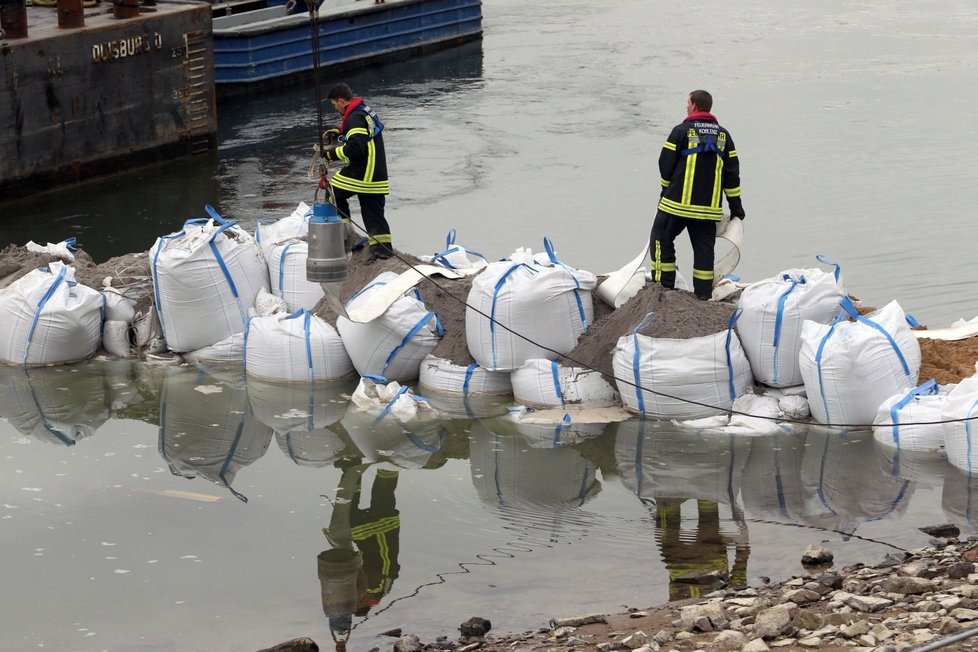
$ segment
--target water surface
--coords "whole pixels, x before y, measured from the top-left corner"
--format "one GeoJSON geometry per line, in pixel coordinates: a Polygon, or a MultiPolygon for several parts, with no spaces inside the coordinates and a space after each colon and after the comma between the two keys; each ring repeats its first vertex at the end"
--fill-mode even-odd
{"type": "MultiPolygon", "coordinates": [[[[648,606],[692,590],[669,579],[692,569],[718,569],[750,582],[799,574],[801,550],[824,541],[843,565],[926,544],[919,527],[949,520],[974,533],[973,482],[937,455],[893,457],[865,432],[808,431],[761,437],[700,435],[640,421],[575,431],[520,427],[495,417],[450,420],[418,433],[376,426],[347,407],[351,384],[289,388],[245,382],[237,371],[205,372],[118,362],[3,372],[0,395],[0,443],[1,649],[249,650],[307,634],[324,646],[350,613],[352,651],[391,646],[379,633],[399,627],[430,640],[477,614],[510,631],[537,627],[553,616],[648,606]],[[363,576],[339,553],[357,525],[378,518],[387,544],[364,554],[363,576]],[[337,492],[358,480],[363,488],[355,511],[337,492]]],[[[638,253],[650,225],[658,186],[655,160],[668,129],[681,119],[688,90],[707,87],[716,97],[715,113],[734,135],[742,162],[747,238],[739,273],[749,281],[816,264],[816,253],[839,261],[851,293],[876,306],[894,299],[932,327],[975,314],[974,146],[978,130],[963,108],[975,104],[978,20],[968,2],[826,2],[785,10],[765,2],[684,4],[494,1],[486,4],[484,41],[346,79],[385,117],[393,193],[388,204],[396,247],[419,255],[441,250],[448,229],[457,228],[459,242],[495,258],[551,238],[566,263],[601,273],[618,267],[638,253]]],[[[214,156],[169,162],[0,207],[0,244],[54,241],[73,235],[97,260],[144,249],[211,203],[249,228],[313,198],[307,173],[316,124],[312,88],[300,88],[221,107],[221,148],[214,156]]],[[[688,272],[689,251],[680,247],[680,267],[688,272]]]]}

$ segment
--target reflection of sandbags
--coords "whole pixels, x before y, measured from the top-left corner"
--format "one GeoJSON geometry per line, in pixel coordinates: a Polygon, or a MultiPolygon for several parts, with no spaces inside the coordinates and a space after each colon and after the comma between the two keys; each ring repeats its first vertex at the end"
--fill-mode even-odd
{"type": "Polygon", "coordinates": [[[470,440],[470,465],[473,483],[481,499],[489,505],[510,506],[528,506],[561,509],[577,508],[595,496],[600,490],[600,484],[596,477],[596,466],[572,447],[538,448],[526,448],[526,442],[520,437],[499,434],[490,430],[486,423],[479,421],[473,424],[470,440]]]}
{"type": "Polygon", "coordinates": [[[976,373],[957,384],[949,393],[942,412],[942,418],[945,422],[944,427],[945,448],[949,462],[956,467],[968,473],[978,472],[978,418],[978,364],[976,364],[976,373]]]}
{"type": "Polygon", "coordinates": [[[510,373],[515,402],[528,406],[539,408],[572,406],[585,408],[613,406],[620,403],[618,393],[604,378],[600,372],[579,367],[563,366],[554,361],[545,359],[530,359],[522,366],[510,373]]]}
{"type": "Polygon", "coordinates": [[[642,500],[653,500],[659,497],[708,500],[733,505],[737,503],[740,482],[751,444],[750,438],[723,434],[700,434],[677,430],[668,423],[643,420],[632,420],[616,424],[615,455],[622,483],[642,500]]]}
{"type": "MultiPolygon", "coordinates": [[[[400,381],[418,379],[421,362],[437,345],[444,333],[436,313],[429,312],[419,297],[412,293],[399,297],[382,316],[365,323],[353,322],[341,316],[337,321],[337,327],[352,363],[361,376],[376,375],[387,379],[400,381]]],[[[377,292],[388,282],[399,277],[390,271],[381,274],[347,303],[346,311],[353,311],[356,307],[369,302],[372,294],[377,292]]]]}
{"type": "Polygon", "coordinates": [[[302,309],[290,315],[277,314],[253,318],[248,325],[245,349],[245,367],[248,375],[268,380],[284,382],[312,382],[337,379],[352,373],[354,368],[343,342],[334,327],[324,320],[302,309]]]}
{"type": "Polygon", "coordinates": [[[504,416],[485,420],[486,425],[495,433],[501,435],[519,435],[533,448],[553,448],[572,445],[601,436],[608,429],[613,421],[599,419],[603,410],[599,409],[538,410],[529,410],[523,407],[515,407],[508,410],[504,416]]]}
{"type": "Polygon", "coordinates": [[[829,326],[806,320],[803,326],[799,361],[812,415],[821,424],[871,425],[881,403],[892,395],[906,392],[916,385],[921,361],[920,348],[907,323],[904,311],[895,300],[883,308],[864,317],[847,298],[841,305],[855,321],[837,321],[829,326]]]}
{"type": "Polygon", "coordinates": [[[248,312],[260,290],[268,288],[267,266],[259,248],[251,236],[231,222],[216,224],[212,221],[189,220],[180,232],[158,238],[149,253],[152,264],[156,305],[167,345],[172,351],[183,352],[200,349],[243,331],[248,312]]]}
{"type": "Polygon", "coordinates": [[[742,473],[742,494],[744,506],[752,515],[768,517],[789,522],[801,522],[806,498],[801,480],[801,466],[805,449],[805,435],[783,434],[756,438],[752,441],[749,455],[742,473]]]}
{"type": "Polygon", "coordinates": [[[298,465],[318,467],[326,466],[342,455],[347,443],[328,427],[342,419],[349,401],[342,396],[352,390],[351,383],[345,382],[331,383],[269,383],[248,376],[247,389],[251,409],[257,419],[274,430],[276,434],[276,440],[283,453],[298,465]]]}
{"type": "Polygon", "coordinates": [[[804,521],[811,525],[850,534],[854,532],[860,522],[901,515],[906,511],[915,488],[915,483],[882,471],[872,461],[876,455],[874,438],[869,430],[841,434],[836,430],[811,427],[808,432],[802,468],[802,479],[807,500],[804,521]]]}
{"type": "Polygon", "coordinates": [[[474,278],[467,300],[465,323],[467,345],[472,356],[483,367],[497,371],[510,371],[520,367],[530,358],[552,359],[573,349],[579,337],[594,322],[591,292],[596,285],[596,278],[589,272],[571,269],[558,262],[547,240],[547,250],[551,257],[551,264],[526,263],[509,260],[492,263],[474,278]]]}
{"type": "Polygon", "coordinates": [[[874,438],[881,444],[909,451],[936,451],[944,446],[944,426],[941,422],[943,408],[948,394],[931,380],[905,393],[897,394],[885,400],[878,409],[873,428],[874,438]]]}
{"type": "Polygon", "coordinates": [[[243,495],[233,489],[231,485],[238,470],[255,462],[266,452],[272,436],[272,430],[257,420],[251,412],[246,391],[241,387],[233,387],[195,370],[184,367],[168,367],[163,389],[160,410],[159,450],[173,474],[189,478],[200,476],[227,487],[239,500],[248,501],[243,495]]]}
{"type": "Polygon", "coordinates": [[[95,353],[101,343],[103,298],[99,292],[74,281],[74,269],[59,262],[51,262],[48,267],[34,270],[0,291],[0,324],[4,325],[0,339],[0,362],[12,365],[32,365],[60,364],[86,359],[95,353]]]}
{"type": "Polygon", "coordinates": [[[247,378],[247,390],[252,411],[257,418],[277,432],[300,431],[312,431],[326,428],[340,420],[347,409],[349,401],[347,397],[356,385],[351,381],[341,381],[325,383],[277,383],[264,381],[251,376],[247,378]]]}
{"type": "Polygon", "coordinates": [[[836,264],[834,275],[818,269],[789,269],[774,277],[751,284],[742,292],[738,305],[744,311],[737,325],[737,331],[757,382],[777,387],[788,387],[803,383],[798,361],[803,323],[807,320],[822,324],[829,324],[843,312],[839,303],[846,295],[844,284],[841,280],[839,268],[836,264]]]}
{"type": "Polygon", "coordinates": [[[710,335],[688,339],[654,338],[638,333],[655,313],[650,313],[630,334],[619,338],[613,354],[613,367],[622,401],[628,409],[651,417],[665,419],[692,419],[714,415],[730,409],[737,397],[743,395],[753,384],[750,366],[739,340],[733,328],[739,313],[734,313],[726,330],[710,335]],[[629,380],[633,385],[621,381],[629,380]]]}
{"type": "Polygon", "coordinates": [[[879,470],[885,475],[912,481],[919,487],[938,487],[943,480],[945,473],[952,469],[942,451],[931,450],[921,451],[910,450],[881,443],[877,440],[875,445],[879,470]]]}
{"type": "Polygon", "coordinates": [[[942,496],[942,505],[944,513],[951,521],[957,525],[965,535],[978,533],[978,475],[968,473],[956,468],[948,467],[944,477],[942,496]]]}
{"type": "Polygon", "coordinates": [[[367,412],[356,409],[348,409],[340,422],[353,442],[362,454],[365,461],[369,463],[379,463],[381,468],[398,471],[403,470],[420,469],[426,465],[430,457],[442,449],[448,434],[437,420],[429,420],[405,424],[390,415],[380,418],[367,412]]]}
{"type": "Polygon", "coordinates": [[[91,435],[111,417],[102,366],[98,365],[82,365],[69,367],[15,368],[0,366],[0,415],[20,432],[47,442],[68,446],[74,445],[77,441],[91,435]]]}

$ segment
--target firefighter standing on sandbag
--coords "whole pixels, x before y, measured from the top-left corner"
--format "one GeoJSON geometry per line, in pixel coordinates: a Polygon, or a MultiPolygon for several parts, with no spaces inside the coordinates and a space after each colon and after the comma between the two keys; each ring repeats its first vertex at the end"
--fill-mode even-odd
{"type": "Polygon", "coordinates": [[[327,97],[334,108],[343,115],[339,129],[330,129],[326,133],[329,146],[324,149],[324,156],[329,161],[341,161],[347,164],[329,180],[335,197],[337,211],[345,222],[350,220],[349,199],[355,195],[358,199],[370,249],[370,261],[390,258],[393,254],[392,236],[385,215],[385,198],[389,193],[389,183],[384,142],[382,133],[384,126],[379,117],[361,98],[355,97],[347,84],[340,83],[331,87],[327,97]]]}
{"type": "Polygon", "coordinates": [[[745,219],[741,198],[739,161],[732,137],[711,113],[712,97],[706,90],[695,90],[688,95],[686,119],[672,129],[661,151],[658,161],[662,190],[650,237],[651,270],[654,281],[667,288],[675,287],[676,269],[675,238],[684,230],[688,231],[693,250],[693,286],[696,297],[703,300],[711,299],[714,279],[714,251],[717,223],[722,219],[721,196],[725,193],[731,217],[745,219]]]}

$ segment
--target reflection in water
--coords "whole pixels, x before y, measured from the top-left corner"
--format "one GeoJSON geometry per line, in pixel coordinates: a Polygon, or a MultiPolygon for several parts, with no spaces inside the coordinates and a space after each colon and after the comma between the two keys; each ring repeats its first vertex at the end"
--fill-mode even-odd
{"type": "Polygon", "coordinates": [[[81,439],[93,435],[97,429],[109,419],[111,403],[104,374],[105,368],[100,365],[81,364],[64,366],[28,368],[0,366],[0,413],[21,433],[58,445],[71,446],[81,439]]]}
{"type": "Polygon", "coordinates": [[[271,440],[272,430],[253,416],[243,382],[232,383],[220,380],[189,367],[170,367],[166,373],[160,406],[159,451],[173,474],[187,478],[195,478],[199,475],[224,486],[240,500],[247,503],[247,497],[230,487],[238,470],[253,463],[264,455],[271,440]]]}
{"type": "Polygon", "coordinates": [[[746,586],[749,545],[747,525],[742,506],[738,503],[739,483],[750,448],[750,438],[735,435],[703,434],[670,430],[667,423],[642,420],[618,424],[615,443],[615,451],[622,482],[648,507],[656,522],[655,537],[668,573],[670,601],[699,596],[704,587],[709,591],[725,583],[734,586],[746,586]],[[690,500],[695,501],[696,517],[692,530],[684,509],[690,500]],[[720,506],[730,514],[721,520],[720,506]],[[732,564],[728,558],[731,551],[733,555],[732,564]]]}
{"type": "Polygon", "coordinates": [[[874,463],[877,454],[871,430],[840,433],[832,429],[811,427],[807,435],[807,446],[802,465],[802,488],[805,497],[804,520],[807,524],[849,535],[853,534],[861,522],[902,515],[906,510],[915,487],[914,483],[899,476],[881,473],[874,463]]]}
{"type": "Polygon", "coordinates": [[[473,483],[482,501],[487,504],[506,508],[519,507],[545,508],[557,511],[579,507],[598,494],[601,486],[596,476],[596,466],[576,449],[553,444],[546,448],[541,447],[541,440],[531,443],[522,437],[512,434],[500,434],[499,420],[474,422],[472,430],[469,457],[473,483]]]}
{"type": "Polygon", "coordinates": [[[400,469],[436,468],[446,461],[440,454],[445,440],[445,431],[440,425],[413,431],[404,428],[393,418],[379,420],[365,412],[351,408],[343,418],[343,427],[358,433],[350,437],[355,445],[346,447],[350,454],[334,461],[334,465],[342,469],[329,524],[323,531],[331,547],[317,556],[323,610],[338,652],[342,652],[354,627],[353,616],[364,617],[389,593],[400,569],[398,561],[400,524],[395,495],[400,469]],[[368,506],[361,508],[363,476],[371,469],[375,469],[368,506]]]}
{"type": "Polygon", "coordinates": [[[274,430],[277,443],[284,454],[298,465],[316,467],[326,467],[342,455],[347,445],[339,435],[330,428],[346,414],[348,400],[342,397],[351,391],[351,382],[309,383],[271,383],[247,377],[247,388],[251,409],[257,419],[274,430]]]}
{"type": "Polygon", "coordinates": [[[973,535],[978,533],[978,475],[970,474],[948,464],[945,471],[942,495],[942,505],[945,515],[958,525],[963,533],[973,535]]]}

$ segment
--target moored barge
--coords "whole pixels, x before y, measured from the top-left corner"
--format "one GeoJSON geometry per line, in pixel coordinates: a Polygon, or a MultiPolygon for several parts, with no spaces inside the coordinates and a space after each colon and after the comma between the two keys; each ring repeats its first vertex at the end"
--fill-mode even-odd
{"type": "Polygon", "coordinates": [[[211,151],[217,148],[217,121],[212,39],[212,8],[210,3],[174,0],[139,4],[139,0],[117,0],[83,9],[80,0],[59,0],[58,6],[26,6],[23,0],[0,0],[3,34],[0,38],[0,199],[4,200],[145,163],[211,151]]]}

